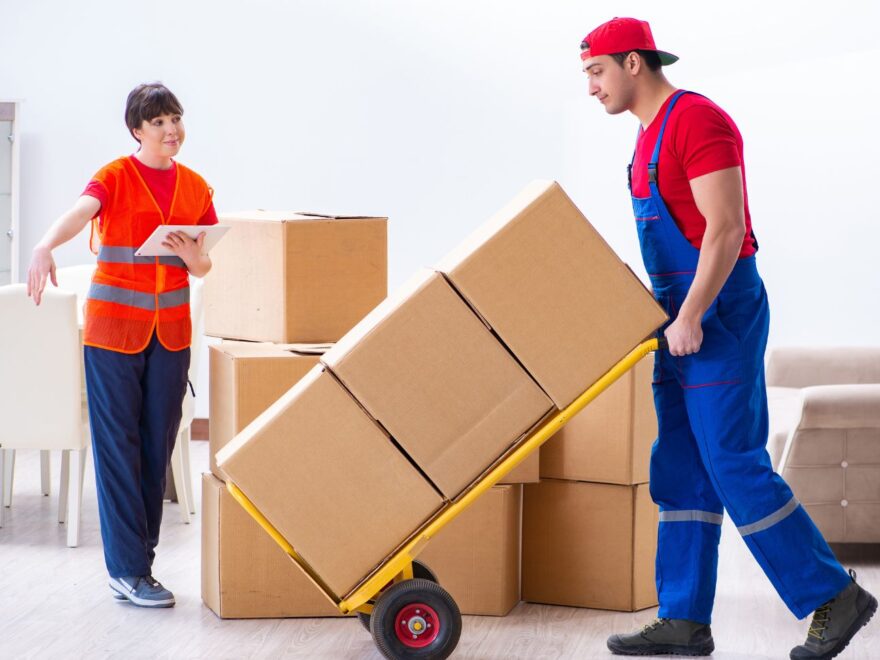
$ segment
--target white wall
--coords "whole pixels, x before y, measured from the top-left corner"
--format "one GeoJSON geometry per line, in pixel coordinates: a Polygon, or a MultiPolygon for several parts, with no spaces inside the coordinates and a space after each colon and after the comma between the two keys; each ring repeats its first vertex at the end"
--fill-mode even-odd
{"type": "MultiPolygon", "coordinates": [[[[370,2],[191,1],[153,4],[104,0],[21,2],[0,0],[0,38],[7,56],[0,72],[0,97],[22,99],[22,237],[24,265],[41,233],[73,201],[100,165],[133,149],[122,118],[125,95],[138,82],[160,79],[176,91],[186,110],[188,138],[180,159],[203,174],[215,188],[219,210],[255,207],[387,214],[390,218],[390,285],[398,284],[420,266],[432,263],[532,178],[557,178],[622,257],[642,273],[624,177],[637,123],[631,116],[609,117],[587,93],[577,54],[579,41],[590,28],[614,15],[634,15],[651,21],[659,46],[682,56],[667,73],[674,84],[707,94],[730,112],[744,134],[753,223],[761,244],[760,262],[774,309],[770,344],[877,344],[880,321],[877,258],[880,218],[874,197],[878,168],[877,103],[880,98],[876,28],[880,20],[877,2],[837,2],[820,6],[801,2],[621,2],[613,5],[569,1],[381,0],[370,2]]],[[[90,257],[85,236],[55,251],[59,266],[87,261],[90,257]]],[[[207,397],[199,396],[199,416],[207,415],[207,397]]]]}

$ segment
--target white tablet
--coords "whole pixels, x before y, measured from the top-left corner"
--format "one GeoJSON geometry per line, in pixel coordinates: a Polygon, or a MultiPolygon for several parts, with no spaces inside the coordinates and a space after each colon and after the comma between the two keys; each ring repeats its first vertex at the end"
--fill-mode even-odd
{"type": "Polygon", "coordinates": [[[230,225],[160,225],[140,247],[135,253],[138,256],[174,256],[174,252],[162,245],[168,235],[173,232],[182,231],[194,241],[200,233],[205,232],[204,251],[209,252],[213,247],[228,230],[230,225]]]}

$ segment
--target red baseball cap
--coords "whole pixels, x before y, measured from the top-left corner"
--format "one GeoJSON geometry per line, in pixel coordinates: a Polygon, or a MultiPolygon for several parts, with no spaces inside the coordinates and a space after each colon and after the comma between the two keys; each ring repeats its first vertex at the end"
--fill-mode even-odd
{"type": "Polygon", "coordinates": [[[678,60],[677,56],[657,49],[648,22],[632,18],[622,18],[616,17],[591,31],[583,40],[581,46],[581,59],[585,60],[591,57],[621,53],[626,53],[636,50],[655,51],[659,57],[662,65],[669,65],[678,60]]]}

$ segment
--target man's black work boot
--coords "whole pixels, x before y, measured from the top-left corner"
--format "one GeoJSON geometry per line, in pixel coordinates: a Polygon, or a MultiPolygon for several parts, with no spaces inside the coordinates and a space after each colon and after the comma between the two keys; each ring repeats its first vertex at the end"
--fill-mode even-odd
{"type": "Polygon", "coordinates": [[[848,644],[852,638],[871,618],[877,609],[878,604],[876,599],[856,583],[854,570],[849,570],[852,582],[835,597],[817,609],[814,614],[805,644],[793,648],[790,654],[791,660],[829,660],[839,654],[848,644]]]}
{"type": "Polygon", "coordinates": [[[625,635],[613,635],[607,639],[607,646],[612,653],[620,655],[670,655],[701,656],[710,655],[714,649],[714,643],[709,625],[681,619],[658,618],[639,631],[625,635]]]}

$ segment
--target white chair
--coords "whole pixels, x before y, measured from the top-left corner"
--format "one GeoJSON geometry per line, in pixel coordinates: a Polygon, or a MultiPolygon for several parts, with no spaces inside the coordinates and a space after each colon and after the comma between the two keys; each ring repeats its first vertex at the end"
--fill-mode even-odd
{"type": "MultiPolygon", "coordinates": [[[[57,268],[56,273],[56,278],[59,289],[70,291],[76,295],[78,324],[81,328],[83,324],[83,312],[86,297],[96,265],[93,263],[57,268]]],[[[47,288],[52,285],[50,283],[47,288]]]]}
{"type": "MultiPolygon", "coordinates": [[[[59,523],[67,523],[67,544],[72,547],[78,546],[81,517],[82,489],[90,432],[81,394],[80,345],[76,311],[76,297],[71,293],[48,288],[38,308],[27,294],[25,284],[16,284],[0,287],[0,352],[0,449],[0,464],[7,457],[12,460],[10,450],[33,449],[44,451],[59,450],[63,451],[61,486],[59,490],[59,523]],[[74,493],[68,494],[72,482],[74,493]]],[[[6,469],[0,469],[0,491],[5,492],[6,469]]],[[[5,507],[0,507],[0,526],[5,514],[5,507]]]]}
{"type": "MultiPolygon", "coordinates": [[[[72,292],[76,295],[76,309],[78,326],[82,328],[83,320],[83,310],[85,299],[95,268],[95,264],[85,264],[56,269],[58,288],[64,290],[72,292]]],[[[15,455],[14,450],[7,450],[6,459],[4,503],[6,507],[10,507],[12,502],[15,455]]],[[[41,477],[42,493],[47,496],[51,494],[51,453],[44,449],[41,453],[41,477]]],[[[81,354],[80,359],[83,404],[86,404],[85,376],[83,360],[81,354]]],[[[47,288],[52,286],[50,282],[47,288]]]]}
{"type": "MultiPolygon", "coordinates": [[[[190,454],[191,425],[194,417],[194,403],[192,395],[188,388],[183,404],[183,415],[174,451],[170,461],[172,477],[180,509],[181,522],[190,523],[190,514],[195,514],[195,501],[193,496],[190,454]]],[[[95,268],[95,263],[58,268],[56,274],[59,288],[74,292],[77,297],[77,307],[80,326],[82,325],[85,300],[95,268]]],[[[202,294],[202,280],[198,278],[190,278],[191,312],[193,333],[192,356],[188,377],[195,389],[197,382],[198,366],[203,332],[204,328],[202,294]]],[[[85,401],[85,383],[83,370],[83,396],[85,401]]]]}
{"type": "MultiPolygon", "coordinates": [[[[181,512],[181,520],[186,523],[190,522],[189,515],[196,513],[192,484],[192,472],[190,458],[191,429],[195,413],[195,404],[192,391],[188,386],[183,403],[183,412],[179,430],[171,460],[171,466],[175,489],[181,512]]],[[[188,375],[193,391],[198,387],[198,374],[204,326],[203,301],[203,279],[190,277],[190,307],[192,322],[191,360],[188,375]]]]}
{"type": "MultiPolygon", "coordinates": [[[[83,322],[83,310],[85,299],[95,268],[95,264],[85,264],[56,269],[56,273],[59,289],[73,292],[76,296],[76,311],[78,325],[81,329],[83,322]]],[[[5,451],[5,487],[3,491],[3,503],[8,509],[12,503],[14,477],[15,451],[10,449],[5,451]]],[[[47,450],[41,450],[41,486],[43,495],[49,496],[51,492],[51,452],[47,450]]],[[[84,363],[80,355],[83,405],[86,404],[84,363]]],[[[52,287],[52,283],[47,283],[47,288],[52,287]]]]}

